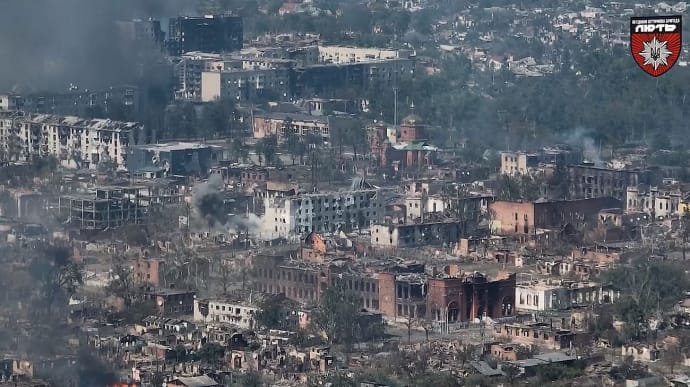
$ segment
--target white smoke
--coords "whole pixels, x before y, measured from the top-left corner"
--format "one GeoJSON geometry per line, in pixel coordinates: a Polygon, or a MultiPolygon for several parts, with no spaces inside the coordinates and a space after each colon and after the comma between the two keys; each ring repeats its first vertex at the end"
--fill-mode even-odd
{"type": "Polygon", "coordinates": [[[595,166],[600,167],[604,166],[605,164],[601,157],[601,153],[594,140],[590,135],[592,130],[581,128],[576,128],[565,138],[564,142],[573,147],[582,149],[585,161],[593,162],[595,166]]]}

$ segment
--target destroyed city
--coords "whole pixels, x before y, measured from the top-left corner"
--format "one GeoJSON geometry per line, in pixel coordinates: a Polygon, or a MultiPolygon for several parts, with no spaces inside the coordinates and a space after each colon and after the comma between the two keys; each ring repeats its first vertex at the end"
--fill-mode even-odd
{"type": "Polygon", "coordinates": [[[690,386],[690,99],[687,2],[629,0],[1,0],[0,15],[0,387],[540,387],[690,386]]]}

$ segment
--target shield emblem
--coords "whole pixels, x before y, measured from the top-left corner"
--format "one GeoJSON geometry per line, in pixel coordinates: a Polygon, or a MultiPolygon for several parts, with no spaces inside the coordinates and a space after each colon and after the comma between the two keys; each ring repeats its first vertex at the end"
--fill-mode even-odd
{"type": "Polygon", "coordinates": [[[657,77],[669,71],[676,63],[679,57],[681,50],[681,33],[682,29],[681,20],[681,16],[654,16],[652,17],[632,17],[630,25],[631,30],[630,35],[630,43],[631,53],[635,61],[641,69],[653,77],[657,77]]]}

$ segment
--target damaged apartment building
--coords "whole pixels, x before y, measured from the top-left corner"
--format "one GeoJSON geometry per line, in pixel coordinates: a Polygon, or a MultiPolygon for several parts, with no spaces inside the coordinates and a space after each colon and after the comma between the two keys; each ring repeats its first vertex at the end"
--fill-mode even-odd
{"type": "Polygon", "coordinates": [[[346,231],[358,229],[367,229],[370,225],[379,223],[383,220],[385,208],[380,190],[370,185],[361,179],[355,179],[350,189],[346,191],[315,193],[265,199],[265,214],[262,220],[268,232],[272,233],[272,237],[284,237],[311,232],[327,232],[346,231]]]}
{"type": "Polygon", "coordinates": [[[130,224],[146,224],[151,208],[155,206],[182,203],[182,195],[173,184],[164,184],[164,182],[146,182],[138,185],[126,186],[100,186],[87,191],[61,195],[52,206],[57,212],[58,217],[65,222],[81,230],[95,231],[111,229],[130,224]]]}
{"type": "Polygon", "coordinates": [[[127,147],[132,142],[132,136],[144,129],[140,123],[116,121],[105,119],[89,119],[72,116],[60,116],[45,114],[32,114],[19,111],[1,111],[0,116],[0,141],[9,159],[19,161],[50,155],[56,157],[63,166],[80,169],[96,169],[100,162],[110,162],[117,168],[124,168],[125,164],[127,147]]]}

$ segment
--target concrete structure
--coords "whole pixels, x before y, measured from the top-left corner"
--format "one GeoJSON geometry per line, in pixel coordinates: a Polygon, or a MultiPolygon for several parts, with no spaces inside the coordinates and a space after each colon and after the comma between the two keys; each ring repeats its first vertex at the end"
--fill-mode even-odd
{"type": "Polygon", "coordinates": [[[375,246],[386,247],[394,247],[398,248],[431,245],[448,245],[457,243],[462,237],[466,236],[467,232],[465,222],[449,219],[442,221],[434,221],[422,223],[399,224],[383,225],[376,224],[371,227],[371,244],[375,246]]]}
{"type": "Polygon", "coordinates": [[[146,285],[139,288],[134,291],[134,297],[142,300],[155,302],[158,312],[162,315],[192,314],[196,292],[192,291],[174,289],[160,288],[146,285]]]}
{"type": "Polygon", "coordinates": [[[59,217],[68,223],[82,230],[106,230],[129,224],[144,224],[148,220],[149,210],[159,202],[151,186],[141,185],[143,186],[107,186],[99,187],[87,193],[58,196],[56,208],[59,217]]]}
{"type": "Polygon", "coordinates": [[[169,54],[173,56],[193,51],[212,52],[218,53],[223,52],[237,51],[243,48],[243,27],[242,18],[238,16],[218,15],[207,15],[203,17],[178,17],[170,19],[166,44],[169,54]]]}
{"type": "Polygon", "coordinates": [[[0,146],[6,150],[9,160],[27,160],[52,154],[64,167],[96,169],[101,162],[109,162],[118,168],[124,168],[126,153],[132,137],[144,128],[141,124],[133,122],[125,122],[102,119],[88,119],[71,116],[59,116],[44,114],[31,114],[18,111],[0,112],[0,146]]]}
{"type": "Polygon", "coordinates": [[[380,299],[381,311],[387,316],[393,318],[428,318],[444,326],[458,322],[472,321],[485,315],[492,318],[499,318],[514,315],[514,297],[515,275],[504,279],[490,280],[485,276],[479,273],[474,273],[466,276],[448,277],[427,277],[423,275],[380,273],[379,277],[380,299]]]}
{"type": "Polygon", "coordinates": [[[679,189],[659,189],[659,187],[651,187],[642,185],[640,186],[631,186],[627,188],[625,202],[626,206],[625,208],[627,212],[635,212],[640,211],[650,215],[655,219],[664,219],[679,214],[679,209],[682,199],[682,194],[679,189]]]}
{"type": "Polygon", "coordinates": [[[230,69],[222,71],[207,71],[201,73],[201,102],[211,102],[220,99],[227,99],[242,102],[253,100],[257,98],[270,98],[283,99],[287,98],[290,92],[289,81],[289,69],[271,68],[273,69],[230,69]]]}
{"type": "Polygon", "coordinates": [[[128,147],[127,169],[132,172],[136,172],[148,168],[161,168],[164,176],[176,175],[185,176],[189,176],[193,175],[202,177],[206,176],[214,161],[214,153],[211,146],[199,143],[183,142],[173,142],[169,143],[140,145],[128,147]]]}
{"type": "Polygon", "coordinates": [[[534,153],[504,151],[500,152],[501,162],[501,174],[512,176],[524,175],[528,175],[531,168],[537,167],[539,161],[538,154],[534,153]]]}
{"type": "Polygon", "coordinates": [[[120,37],[128,43],[133,42],[139,44],[143,44],[160,49],[163,49],[164,39],[164,34],[159,20],[149,19],[147,20],[135,19],[128,21],[116,21],[116,24],[120,37]]]}
{"type": "Polygon", "coordinates": [[[379,48],[354,47],[347,46],[318,46],[319,63],[325,63],[342,64],[371,62],[381,60],[404,59],[409,59],[415,55],[414,51],[410,50],[383,49],[379,48]]]}
{"type": "Polygon", "coordinates": [[[599,212],[603,209],[620,208],[622,203],[616,199],[608,197],[564,201],[524,202],[496,201],[489,204],[489,214],[491,231],[501,235],[536,235],[538,229],[545,229],[561,231],[567,231],[566,227],[578,230],[589,223],[596,224],[599,212]]]}
{"type": "Polygon", "coordinates": [[[570,175],[570,191],[572,199],[592,198],[603,197],[613,197],[621,201],[626,200],[626,193],[627,187],[636,187],[640,184],[654,184],[654,174],[649,170],[642,170],[638,169],[630,170],[620,170],[598,167],[591,164],[584,164],[580,165],[571,165],[567,167],[570,175]]]}
{"type": "Polygon", "coordinates": [[[216,322],[232,324],[244,329],[253,329],[256,323],[255,316],[260,309],[252,304],[253,300],[227,299],[208,299],[204,300],[194,299],[194,321],[202,322],[206,323],[211,322],[216,322]]]}
{"type": "Polygon", "coordinates": [[[518,282],[516,285],[516,295],[515,293],[516,307],[518,310],[531,311],[564,310],[579,306],[588,306],[598,304],[611,303],[619,298],[619,294],[610,286],[604,286],[598,283],[588,282],[582,282],[559,280],[561,281],[545,280],[543,281],[532,281],[518,282]]]}
{"type": "Polygon", "coordinates": [[[308,194],[286,197],[276,197],[272,199],[265,199],[265,213],[263,220],[266,229],[275,237],[286,237],[290,235],[306,233],[313,231],[320,232],[334,232],[338,230],[367,229],[371,225],[381,223],[384,217],[384,205],[378,189],[371,188],[337,192],[332,192],[308,194]]]}
{"type": "Polygon", "coordinates": [[[507,151],[500,152],[501,164],[501,174],[510,176],[531,175],[540,172],[544,172],[544,169],[549,168],[553,169],[558,166],[564,166],[570,163],[580,163],[582,160],[582,153],[566,146],[560,146],[544,147],[537,152],[507,151]]]}
{"type": "Polygon", "coordinates": [[[0,111],[18,110],[30,113],[64,115],[72,115],[86,117],[103,117],[112,112],[113,108],[121,109],[127,114],[137,114],[140,110],[140,99],[139,90],[136,86],[126,85],[120,85],[97,90],[83,90],[77,89],[61,92],[4,93],[0,95],[0,111]]]}
{"type": "Polygon", "coordinates": [[[253,134],[254,138],[261,138],[274,135],[278,137],[281,141],[290,135],[296,135],[302,137],[306,137],[310,135],[320,136],[325,141],[329,141],[333,131],[338,130],[349,130],[359,124],[356,120],[350,117],[328,116],[314,116],[302,114],[286,113],[264,113],[254,115],[253,120],[253,134]]]}
{"type": "Polygon", "coordinates": [[[556,327],[552,323],[539,322],[524,324],[519,323],[503,324],[494,324],[494,336],[498,338],[503,338],[513,343],[525,345],[535,345],[543,348],[556,349],[570,349],[578,333],[556,327]]]}

